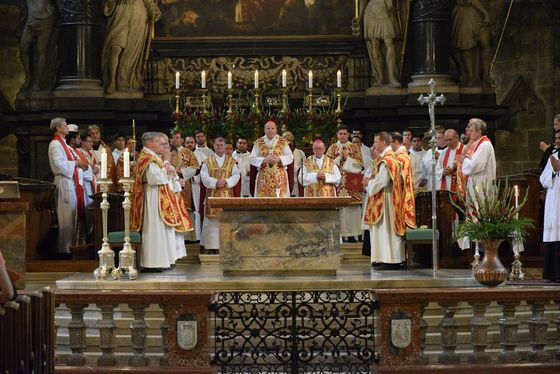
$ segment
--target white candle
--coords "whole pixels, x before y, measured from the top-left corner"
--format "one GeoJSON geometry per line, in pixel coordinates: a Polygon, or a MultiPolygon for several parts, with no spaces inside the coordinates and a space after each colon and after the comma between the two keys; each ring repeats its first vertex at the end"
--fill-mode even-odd
{"type": "Polygon", "coordinates": [[[283,69],[282,72],[282,87],[285,88],[287,87],[287,73],[285,69],[283,69]]]}
{"type": "Polygon", "coordinates": [[[228,71],[227,80],[228,78],[227,83],[227,85],[228,89],[232,89],[233,85],[232,72],[230,71],[228,71]]]}
{"type": "Polygon", "coordinates": [[[101,160],[101,179],[106,179],[107,177],[107,152],[106,154],[105,148],[102,149],[101,160]]]}
{"type": "Polygon", "coordinates": [[[313,88],[313,72],[310,70],[308,74],[308,88],[311,89],[313,88]]]}
{"type": "Polygon", "coordinates": [[[180,88],[180,73],[178,70],[175,75],[175,88],[178,89],[180,88]]]}
{"type": "Polygon", "coordinates": [[[254,77],[254,88],[257,89],[259,88],[259,74],[258,70],[255,70],[254,77]]]}
{"type": "Polygon", "coordinates": [[[206,72],[203,70],[201,73],[201,88],[204,89],[206,88],[206,72]]]}
{"type": "Polygon", "coordinates": [[[515,206],[517,209],[519,205],[518,201],[519,197],[519,190],[517,185],[514,185],[514,190],[515,202],[515,206]]]}
{"type": "Polygon", "coordinates": [[[339,69],[337,72],[337,88],[341,88],[342,86],[342,73],[339,69]]]}
{"type": "Polygon", "coordinates": [[[129,178],[130,176],[130,155],[128,149],[125,149],[123,156],[124,166],[124,176],[125,178],[129,178]]]}

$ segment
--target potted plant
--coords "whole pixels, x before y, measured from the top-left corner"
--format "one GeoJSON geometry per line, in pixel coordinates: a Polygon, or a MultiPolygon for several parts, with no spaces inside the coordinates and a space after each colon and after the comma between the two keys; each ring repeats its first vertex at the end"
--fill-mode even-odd
{"type": "Polygon", "coordinates": [[[498,247],[505,240],[513,241],[517,240],[522,241],[527,235],[529,230],[534,227],[532,220],[526,217],[519,217],[519,211],[527,201],[528,188],[521,203],[516,200],[514,190],[506,181],[503,187],[500,181],[477,188],[469,193],[457,195],[457,202],[452,204],[465,216],[465,221],[460,223],[455,234],[456,238],[468,238],[472,241],[478,241],[484,249],[484,257],[481,263],[474,271],[474,277],[480,283],[489,287],[495,287],[505,282],[508,276],[508,271],[502,264],[498,255],[498,247]]]}

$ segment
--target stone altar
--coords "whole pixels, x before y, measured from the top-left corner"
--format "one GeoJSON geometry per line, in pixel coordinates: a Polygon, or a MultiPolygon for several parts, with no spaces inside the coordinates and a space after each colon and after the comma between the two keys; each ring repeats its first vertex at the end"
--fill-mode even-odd
{"type": "Polygon", "coordinates": [[[208,198],[211,207],[223,208],[223,212],[220,221],[220,267],[225,275],[335,275],[340,266],[340,228],[338,208],[346,206],[352,201],[349,197],[328,198],[208,198]]]}

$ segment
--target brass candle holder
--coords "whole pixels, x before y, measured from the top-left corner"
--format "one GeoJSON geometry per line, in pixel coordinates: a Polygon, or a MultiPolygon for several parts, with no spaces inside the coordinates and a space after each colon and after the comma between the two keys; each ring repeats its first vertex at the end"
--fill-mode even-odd
{"type": "Polygon", "coordinates": [[[204,88],[205,89],[201,89],[202,97],[202,102],[203,112],[204,114],[208,114],[209,113],[208,109],[209,105],[209,90],[204,88]]]}
{"type": "Polygon", "coordinates": [[[308,88],[306,89],[307,93],[306,98],[308,106],[307,112],[310,113],[314,112],[313,111],[313,90],[312,88],[308,88]]]}
{"type": "Polygon", "coordinates": [[[342,88],[337,88],[336,90],[337,108],[335,111],[336,114],[340,114],[343,112],[342,109],[341,98],[342,100],[342,88]]]}
{"type": "Polygon", "coordinates": [[[119,279],[124,274],[128,274],[128,278],[131,280],[135,280],[138,276],[138,272],[135,265],[136,253],[132,248],[130,241],[130,212],[131,206],[130,195],[134,182],[134,178],[127,177],[119,180],[119,183],[123,186],[124,194],[124,199],[122,204],[124,212],[124,228],[125,232],[123,248],[119,254],[119,267],[113,270],[112,275],[115,280],[119,279]]]}
{"type": "Polygon", "coordinates": [[[180,102],[180,89],[176,89],[175,98],[175,113],[179,113],[180,111],[180,106],[179,108],[180,102]]]}
{"type": "Polygon", "coordinates": [[[254,113],[259,114],[261,113],[260,105],[261,95],[261,90],[257,88],[255,88],[254,91],[254,103],[253,105],[254,113]]]}
{"type": "Polygon", "coordinates": [[[105,280],[107,277],[115,267],[114,260],[114,254],[108,242],[108,226],[107,217],[110,204],[107,199],[109,188],[112,183],[109,179],[104,178],[96,182],[99,186],[102,193],[102,199],[100,206],[102,213],[102,227],[103,231],[102,246],[98,252],[99,262],[99,267],[94,270],[93,275],[98,280],[105,280]]]}
{"type": "Polygon", "coordinates": [[[228,92],[227,99],[228,103],[228,107],[227,114],[232,114],[233,112],[233,89],[229,87],[228,92]]]}
{"type": "Polygon", "coordinates": [[[281,111],[283,114],[287,114],[289,111],[289,102],[288,91],[286,87],[285,86],[282,90],[282,107],[281,111]]]}

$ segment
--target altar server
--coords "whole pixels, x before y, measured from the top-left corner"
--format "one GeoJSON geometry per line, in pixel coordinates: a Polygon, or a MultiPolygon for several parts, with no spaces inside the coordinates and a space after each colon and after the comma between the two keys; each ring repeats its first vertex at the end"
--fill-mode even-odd
{"type": "Polygon", "coordinates": [[[234,151],[232,156],[237,162],[241,177],[241,197],[247,197],[251,196],[250,187],[250,153],[248,150],[248,139],[242,136],[237,139],[236,145],[236,150],[234,151]]]}

